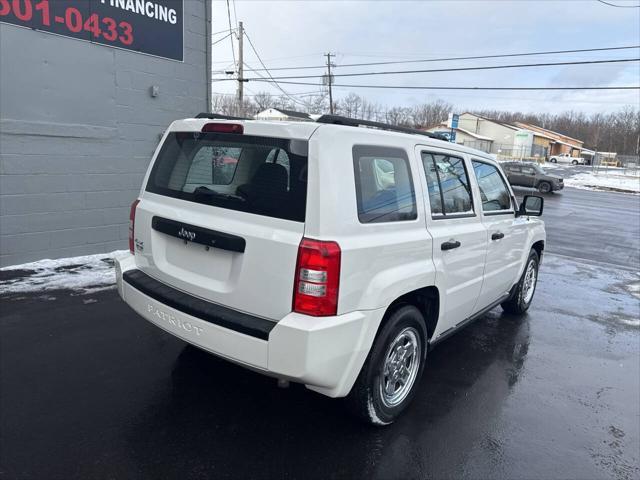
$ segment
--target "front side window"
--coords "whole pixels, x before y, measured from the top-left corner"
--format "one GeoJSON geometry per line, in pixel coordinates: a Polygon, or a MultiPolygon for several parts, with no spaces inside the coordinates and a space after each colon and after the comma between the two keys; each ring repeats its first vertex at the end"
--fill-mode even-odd
{"type": "Polygon", "coordinates": [[[426,175],[432,216],[441,216],[467,214],[473,214],[472,195],[468,176],[462,158],[438,153],[422,152],[422,159],[426,175]]]}
{"type": "Polygon", "coordinates": [[[361,223],[373,223],[412,220],[417,219],[417,212],[415,198],[408,157],[404,149],[370,146],[353,146],[353,155],[356,190],[358,217],[361,223]]]}
{"type": "Polygon", "coordinates": [[[496,166],[474,160],[472,162],[481,195],[482,204],[482,208],[484,212],[506,211],[511,212],[511,196],[502,176],[496,166]]]}

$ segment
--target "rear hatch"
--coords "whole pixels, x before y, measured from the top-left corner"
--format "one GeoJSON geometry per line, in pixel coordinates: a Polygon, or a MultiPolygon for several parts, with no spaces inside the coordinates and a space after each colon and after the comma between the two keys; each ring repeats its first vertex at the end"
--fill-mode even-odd
{"type": "MultiPolygon", "coordinates": [[[[291,311],[294,276],[298,248],[304,232],[307,188],[307,141],[242,134],[240,123],[233,133],[178,131],[168,133],[149,174],[144,193],[136,211],[134,240],[137,266],[144,272],[160,281],[197,297],[241,311],[277,321],[291,311]]],[[[214,125],[230,125],[209,123],[210,130],[219,130],[214,125]]]]}

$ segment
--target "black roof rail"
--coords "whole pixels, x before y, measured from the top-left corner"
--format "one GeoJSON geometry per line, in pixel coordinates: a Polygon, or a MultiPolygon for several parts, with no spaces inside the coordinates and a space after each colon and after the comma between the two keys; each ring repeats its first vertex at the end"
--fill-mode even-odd
{"type": "Polygon", "coordinates": [[[202,112],[195,116],[195,118],[201,119],[203,118],[215,120],[252,120],[247,117],[240,117],[211,113],[202,112]]]}
{"type": "Polygon", "coordinates": [[[421,135],[440,140],[446,140],[446,138],[436,133],[416,129],[407,127],[397,126],[385,123],[359,119],[350,118],[337,115],[321,115],[315,122],[320,123],[339,125],[358,127],[363,126],[375,128],[383,130],[394,131],[404,133],[421,135]]]}

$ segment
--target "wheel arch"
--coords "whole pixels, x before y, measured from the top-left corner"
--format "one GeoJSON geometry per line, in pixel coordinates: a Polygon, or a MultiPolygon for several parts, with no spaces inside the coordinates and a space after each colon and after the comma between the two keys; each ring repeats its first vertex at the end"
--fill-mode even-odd
{"type": "Polygon", "coordinates": [[[377,334],[383,327],[390,315],[390,313],[404,305],[414,305],[423,315],[428,337],[425,342],[429,341],[435,331],[440,315],[440,294],[439,290],[435,285],[431,285],[407,292],[395,299],[388,307],[379,326],[377,334]]]}
{"type": "Polygon", "coordinates": [[[538,256],[539,260],[540,264],[541,263],[544,250],[545,246],[545,240],[538,240],[532,244],[531,249],[535,250],[538,256]]]}

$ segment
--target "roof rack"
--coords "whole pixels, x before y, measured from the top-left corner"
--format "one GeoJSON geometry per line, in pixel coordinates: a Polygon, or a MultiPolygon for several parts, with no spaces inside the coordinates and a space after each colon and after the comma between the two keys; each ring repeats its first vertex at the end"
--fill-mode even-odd
{"type": "Polygon", "coordinates": [[[440,140],[447,140],[444,136],[436,133],[405,127],[392,125],[390,124],[359,119],[350,118],[336,115],[321,115],[315,122],[320,123],[339,125],[358,127],[362,126],[404,133],[421,135],[440,140]]]}
{"type": "Polygon", "coordinates": [[[209,113],[203,112],[195,116],[195,118],[201,119],[203,118],[215,120],[252,120],[247,117],[239,117],[219,114],[213,113],[209,113]]]}

